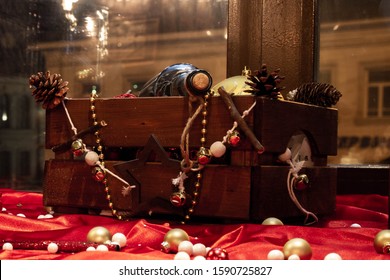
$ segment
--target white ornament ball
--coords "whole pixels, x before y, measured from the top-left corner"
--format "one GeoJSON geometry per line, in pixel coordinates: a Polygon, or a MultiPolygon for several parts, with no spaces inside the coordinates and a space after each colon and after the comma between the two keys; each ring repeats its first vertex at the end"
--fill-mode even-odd
{"type": "Polygon", "coordinates": [[[13,245],[11,243],[7,242],[3,244],[2,249],[3,250],[8,251],[12,251],[13,249],[13,245]]]}
{"type": "Polygon", "coordinates": [[[121,248],[125,246],[126,246],[127,240],[126,236],[122,233],[115,233],[112,237],[112,242],[114,242],[118,243],[121,248]]]}
{"type": "Polygon", "coordinates": [[[26,216],[24,214],[20,213],[16,215],[16,216],[20,217],[24,217],[25,219],[26,216]]]}
{"type": "Polygon", "coordinates": [[[286,148],[286,151],[282,154],[279,155],[278,158],[280,161],[285,162],[291,159],[292,155],[291,150],[288,148],[286,148]]]}
{"type": "Polygon", "coordinates": [[[213,156],[218,158],[223,156],[225,154],[226,150],[226,146],[220,141],[215,141],[210,147],[210,151],[213,156]]]}
{"type": "Polygon", "coordinates": [[[45,215],[40,215],[36,218],[39,219],[45,219],[45,215]]]}
{"type": "Polygon", "coordinates": [[[354,223],[349,226],[352,228],[361,228],[361,225],[357,223],[354,223]]]}
{"type": "Polygon", "coordinates": [[[181,242],[180,242],[178,246],[178,252],[186,252],[190,257],[193,253],[193,246],[192,242],[188,241],[189,240],[185,240],[181,242]]]}
{"type": "Polygon", "coordinates": [[[197,243],[193,245],[193,255],[196,256],[206,256],[207,251],[206,250],[206,246],[204,244],[200,243],[197,243]]]}
{"type": "Polygon", "coordinates": [[[85,162],[90,166],[95,166],[99,160],[99,155],[97,153],[93,151],[89,151],[85,156],[85,162]]]}
{"type": "Polygon", "coordinates": [[[47,251],[50,253],[53,253],[54,254],[58,252],[58,245],[55,243],[49,243],[47,247],[47,251]]]}
{"type": "Polygon", "coordinates": [[[53,215],[51,214],[47,214],[43,217],[47,219],[53,218],[53,215]]]}
{"type": "Polygon", "coordinates": [[[106,245],[102,244],[101,244],[97,246],[96,250],[99,251],[108,251],[108,247],[106,245]]]}
{"type": "Polygon", "coordinates": [[[96,248],[92,246],[90,246],[85,250],[88,251],[96,251],[96,248]]]}
{"type": "Polygon", "coordinates": [[[205,260],[207,259],[203,256],[199,255],[197,256],[196,256],[192,259],[195,260],[205,260]]]}
{"type": "Polygon", "coordinates": [[[187,253],[183,251],[179,251],[181,252],[176,253],[174,257],[174,260],[190,260],[190,255],[187,253]]]}
{"type": "Polygon", "coordinates": [[[300,260],[300,257],[298,255],[294,254],[293,254],[289,256],[288,259],[289,260],[300,260]]]}
{"type": "Polygon", "coordinates": [[[331,253],[327,254],[324,258],[324,260],[342,260],[342,258],[339,254],[335,253],[331,253]]]}
{"type": "Polygon", "coordinates": [[[272,250],[268,253],[267,258],[269,260],[284,260],[285,257],[283,252],[280,250],[275,249],[273,250],[272,250]]]}

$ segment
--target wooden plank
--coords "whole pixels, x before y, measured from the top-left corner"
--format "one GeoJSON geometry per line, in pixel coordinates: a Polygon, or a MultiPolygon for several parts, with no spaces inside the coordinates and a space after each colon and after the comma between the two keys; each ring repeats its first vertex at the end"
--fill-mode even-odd
{"type": "MultiPolygon", "coordinates": [[[[104,186],[92,179],[91,168],[82,161],[66,160],[51,160],[46,162],[44,185],[44,205],[53,207],[64,212],[74,211],[78,209],[82,212],[105,210],[109,209],[104,186]]],[[[193,217],[201,217],[237,219],[249,219],[250,172],[250,168],[212,165],[204,169],[199,199],[193,217]]],[[[129,184],[135,184],[136,188],[132,190],[131,196],[122,196],[123,183],[110,176],[108,178],[112,201],[115,209],[131,212],[135,216],[149,217],[153,219],[153,214],[178,215],[184,215],[183,208],[178,208],[170,204],[169,198],[173,190],[172,181],[178,174],[178,170],[167,168],[157,162],[148,162],[132,173],[138,183],[133,181],[129,184]]],[[[195,183],[195,177],[189,178],[187,192],[192,195],[195,183]]],[[[106,161],[106,167],[119,175],[115,170],[114,166],[123,162],[106,161]]]]}
{"type": "MultiPolygon", "coordinates": [[[[112,147],[142,147],[152,133],[156,135],[164,147],[179,147],[181,135],[189,115],[188,99],[181,97],[159,97],[157,98],[113,99],[99,99],[95,101],[98,120],[104,120],[109,124],[101,130],[101,137],[104,145],[112,147]]],[[[219,97],[210,98],[208,114],[208,129],[206,145],[210,145],[217,140],[221,141],[227,130],[231,128],[233,123],[228,111],[219,97]]],[[[62,106],[59,106],[53,110],[48,110],[46,120],[46,148],[50,148],[66,141],[73,135],[62,106]]],[[[91,125],[88,99],[68,99],[66,104],[75,126],[80,130],[84,129],[91,125]]],[[[198,116],[190,132],[191,145],[200,146],[202,116],[198,116]]],[[[240,98],[235,98],[236,105],[241,112],[247,109],[254,102],[254,97],[247,96],[240,98]]],[[[94,137],[91,135],[85,138],[86,145],[94,145],[94,137]]],[[[253,126],[253,118],[251,114],[246,119],[249,125],[253,126]]]]}
{"type": "MultiPolygon", "coordinates": [[[[98,119],[106,121],[108,125],[100,130],[104,147],[142,147],[151,134],[155,134],[164,147],[179,147],[181,135],[189,115],[187,99],[180,97],[159,98],[109,99],[95,100],[98,119]]],[[[257,103],[253,111],[245,120],[263,145],[268,153],[283,153],[291,136],[298,131],[304,132],[313,143],[312,154],[322,156],[337,154],[337,110],[316,106],[287,101],[272,100],[265,98],[255,98],[251,96],[238,96],[233,99],[239,111],[242,112],[250,107],[256,99],[257,103]]],[[[209,104],[206,146],[210,146],[213,142],[222,140],[226,133],[232,126],[233,122],[227,109],[219,97],[211,97],[209,104]]],[[[46,134],[46,147],[50,148],[71,139],[72,133],[63,108],[59,105],[56,109],[47,111],[46,134]]],[[[81,130],[90,126],[89,100],[71,99],[65,103],[76,127],[81,130]]],[[[201,135],[201,116],[195,121],[190,133],[190,142],[192,146],[199,147],[201,135]]],[[[241,134],[243,140],[241,145],[234,149],[253,149],[246,139],[245,135],[241,134]]],[[[94,145],[94,135],[88,135],[83,141],[88,145],[94,145]]]]}

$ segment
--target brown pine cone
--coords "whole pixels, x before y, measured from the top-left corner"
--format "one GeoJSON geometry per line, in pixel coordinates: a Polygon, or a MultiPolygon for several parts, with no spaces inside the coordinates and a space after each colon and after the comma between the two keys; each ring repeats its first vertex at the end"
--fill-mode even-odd
{"type": "Polygon", "coordinates": [[[280,92],[283,88],[278,86],[285,77],[279,75],[280,69],[275,70],[268,75],[267,67],[264,63],[260,70],[255,71],[253,75],[248,75],[247,77],[249,81],[245,83],[251,87],[251,89],[246,90],[243,92],[247,92],[257,96],[266,96],[272,98],[282,99],[280,92]]]}
{"type": "Polygon", "coordinates": [[[30,75],[29,81],[30,89],[32,89],[32,95],[34,96],[37,103],[42,103],[42,109],[52,109],[59,105],[66,96],[68,90],[69,90],[67,81],[63,81],[60,74],[53,74],[51,75],[49,71],[45,72],[47,73],[39,72],[35,75],[30,75]]]}
{"type": "Polygon", "coordinates": [[[296,89],[292,91],[287,94],[286,99],[289,100],[309,104],[326,107],[331,107],[332,105],[336,105],[342,95],[334,86],[326,83],[320,83],[312,82],[303,84],[296,89]]]}

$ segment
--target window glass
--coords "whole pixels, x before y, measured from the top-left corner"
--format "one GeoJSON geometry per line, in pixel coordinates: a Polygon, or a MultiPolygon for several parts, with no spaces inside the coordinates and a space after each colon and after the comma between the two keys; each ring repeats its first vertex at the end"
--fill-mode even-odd
{"type": "Polygon", "coordinates": [[[0,187],[15,187],[13,178],[17,179],[19,188],[41,188],[42,184],[43,163],[47,153],[44,148],[45,112],[32,98],[28,83],[29,76],[38,72],[47,72],[61,74],[62,78],[70,83],[67,97],[88,97],[92,90],[97,90],[100,97],[112,97],[130,91],[137,91],[147,81],[171,64],[185,62],[208,71],[216,82],[226,78],[227,0],[0,0],[0,7],[0,117],[0,125],[1,177],[0,187]]]}
{"type": "Polygon", "coordinates": [[[388,87],[390,86],[390,28],[390,0],[318,0],[319,22],[319,71],[331,69],[331,81],[328,81],[344,94],[337,105],[339,117],[338,138],[339,136],[338,155],[330,158],[330,163],[357,164],[373,164],[390,162],[390,110],[390,100],[388,87]]]}
{"type": "Polygon", "coordinates": [[[379,102],[378,97],[378,87],[369,87],[368,98],[368,116],[378,116],[378,106],[379,102]]]}

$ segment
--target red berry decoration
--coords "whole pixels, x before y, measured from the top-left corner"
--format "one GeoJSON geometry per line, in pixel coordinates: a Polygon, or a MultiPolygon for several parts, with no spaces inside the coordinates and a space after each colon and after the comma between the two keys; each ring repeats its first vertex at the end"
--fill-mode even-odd
{"type": "Polygon", "coordinates": [[[211,159],[211,154],[209,150],[204,147],[200,147],[200,149],[197,155],[198,159],[198,163],[202,165],[205,165],[209,163],[211,159]]]}
{"type": "Polygon", "coordinates": [[[229,260],[228,254],[226,250],[222,248],[216,247],[218,248],[213,248],[209,250],[206,256],[206,260],[229,260]]]}
{"type": "Polygon", "coordinates": [[[239,143],[241,139],[240,140],[240,136],[238,132],[236,131],[234,131],[230,136],[228,140],[228,142],[231,146],[235,147],[238,146],[239,143]]]}

